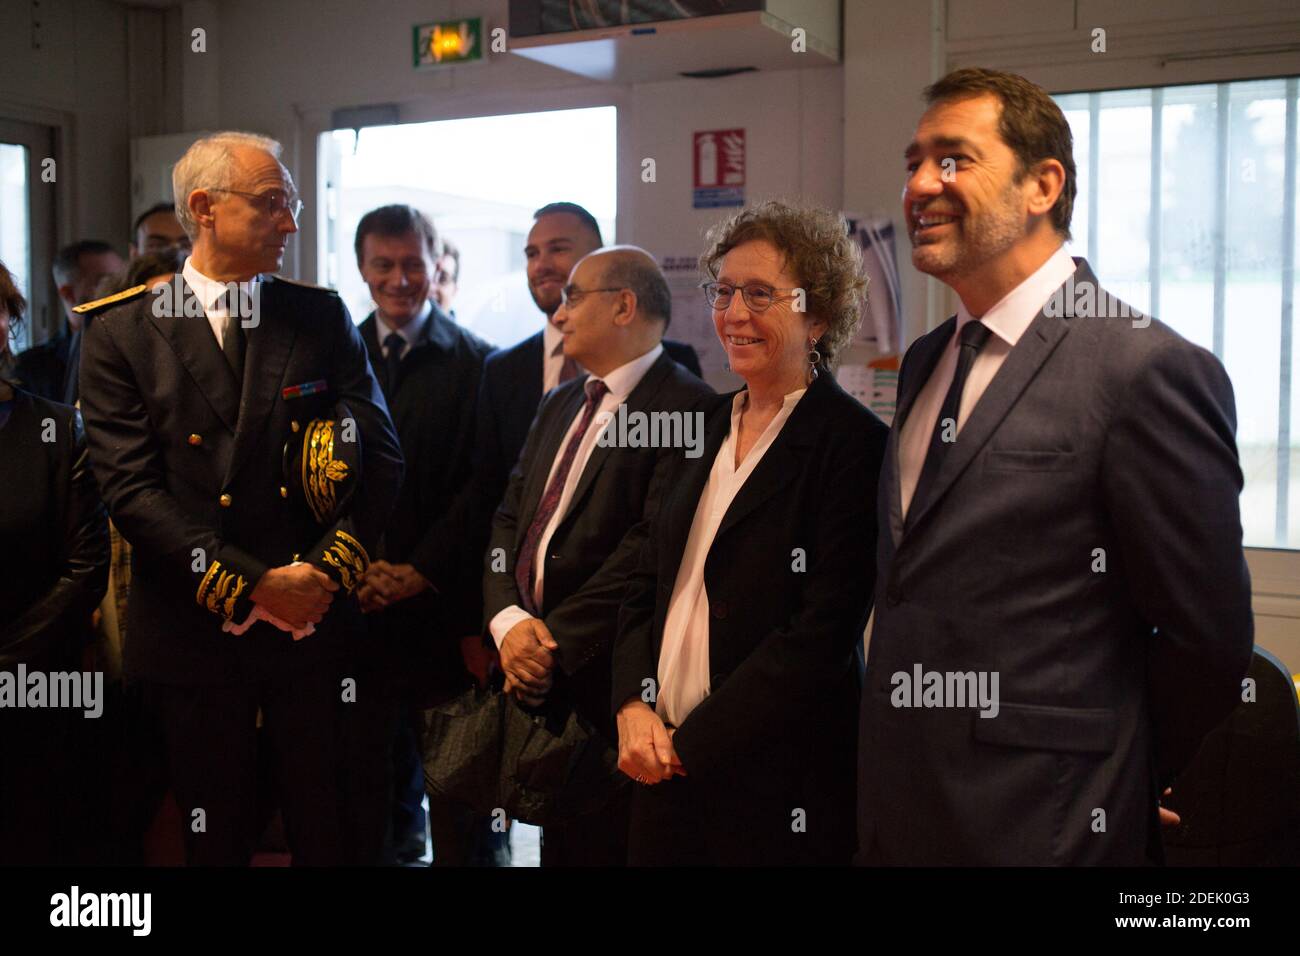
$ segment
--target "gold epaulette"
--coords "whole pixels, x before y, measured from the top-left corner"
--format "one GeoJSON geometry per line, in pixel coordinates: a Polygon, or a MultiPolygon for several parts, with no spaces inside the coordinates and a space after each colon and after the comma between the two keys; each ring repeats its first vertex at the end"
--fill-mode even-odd
{"type": "Polygon", "coordinates": [[[141,284],[110,296],[78,305],[73,308],[74,312],[80,315],[92,315],[135,298],[147,291],[150,287],[145,284],[141,284]]]}

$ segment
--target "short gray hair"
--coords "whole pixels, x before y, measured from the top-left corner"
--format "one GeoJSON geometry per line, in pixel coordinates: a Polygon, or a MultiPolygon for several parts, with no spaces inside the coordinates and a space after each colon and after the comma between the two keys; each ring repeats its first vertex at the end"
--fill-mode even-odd
{"type": "Polygon", "coordinates": [[[663,321],[665,330],[671,320],[671,293],[663,273],[654,258],[644,250],[636,246],[621,245],[602,248],[599,252],[604,270],[602,280],[603,284],[632,291],[636,297],[638,310],[642,315],[663,321]]]}
{"type": "Polygon", "coordinates": [[[244,146],[266,151],[278,160],[282,151],[281,144],[276,140],[257,134],[239,131],[224,131],[202,137],[193,143],[173,168],[172,179],[175,215],[192,242],[198,238],[198,225],[194,220],[188,206],[188,195],[196,189],[230,189],[235,177],[233,152],[236,147],[244,146]]]}

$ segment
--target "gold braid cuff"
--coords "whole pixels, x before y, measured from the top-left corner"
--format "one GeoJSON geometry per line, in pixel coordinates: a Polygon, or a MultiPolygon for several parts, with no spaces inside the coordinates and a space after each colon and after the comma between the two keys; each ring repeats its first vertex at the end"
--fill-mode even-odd
{"type": "Polygon", "coordinates": [[[200,583],[196,595],[197,603],[211,612],[221,615],[227,619],[232,619],[238,599],[247,587],[247,581],[243,576],[235,572],[223,570],[219,561],[213,561],[200,583]]]}
{"type": "Polygon", "coordinates": [[[352,592],[369,566],[370,560],[363,546],[355,538],[343,531],[336,529],[334,541],[325,550],[322,556],[323,561],[338,571],[341,587],[348,593],[352,592]]]}
{"type": "Polygon", "coordinates": [[[332,520],[337,502],[336,485],[347,479],[349,471],[346,462],[334,458],[334,421],[317,420],[308,424],[304,434],[302,460],[302,484],[307,502],[318,523],[325,523],[332,520]]]}

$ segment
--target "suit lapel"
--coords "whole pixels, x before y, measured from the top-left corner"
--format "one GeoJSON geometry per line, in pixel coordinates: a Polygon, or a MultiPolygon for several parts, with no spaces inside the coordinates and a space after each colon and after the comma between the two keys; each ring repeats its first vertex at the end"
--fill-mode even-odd
{"type": "Polygon", "coordinates": [[[954,332],[956,320],[955,314],[930,333],[922,337],[916,344],[906,381],[900,381],[900,395],[887,442],[885,458],[884,492],[888,497],[890,534],[896,547],[901,539],[904,525],[901,504],[901,487],[899,454],[902,426],[924,386],[931,376],[954,332]]]}
{"type": "Polygon", "coordinates": [[[831,390],[839,388],[830,373],[823,373],[809,388],[792,412],[774,441],[736,495],[721,522],[715,540],[719,539],[760,505],[795,479],[802,469],[800,454],[805,447],[816,443],[815,434],[822,424],[825,400],[831,390]]]}
{"type": "Polygon", "coordinates": [[[659,555],[661,582],[667,582],[669,587],[675,579],[687,543],[695,512],[717,456],[730,430],[730,418],[736,392],[709,398],[714,404],[706,412],[704,447],[700,456],[695,459],[686,459],[687,466],[676,474],[676,482],[669,492],[674,508],[671,514],[662,512],[658,522],[665,530],[666,542],[659,555]]]}
{"type": "MultiPolygon", "coordinates": [[[[665,351],[656,360],[628,396],[624,403],[628,412],[643,411],[648,413],[652,401],[670,372],[668,364],[672,360],[665,351]]],[[[570,504],[569,513],[573,513],[589,490],[603,466],[615,449],[613,444],[605,445],[596,443],[580,476],[570,504]]],[[[610,427],[618,427],[612,421],[610,427]]]]}
{"type": "Polygon", "coordinates": [[[911,521],[912,530],[916,528],[989,440],[1069,329],[1068,322],[1061,317],[1049,317],[1040,312],[1010,352],[970,414],[936,476],[928,494],[911,521]]]}
{"type": "Polygon", "coordinates": [[[521,499],[521,509],[516,528],[516,547],[521,546],[546,489],[551,469],[560,451],[560,446],[569,427],[585,399],[584,388],[575,388],[561,401],[553,403],[545,422],[538,422],[545,429],[531,468],[525,476],[525,483],[521,499]]]}
{"type": "Polygon", "coordinates": [[[220,348],[206,315],[186,316],[185,304],[195,295],[178,273],[173,279],[173,288],[182,288],[181,301],[174,303],[169,315],[158,315],[151,303],[144,311],[149,320],[167,341],[214,410],[232,433],[236,432],[240,400],[237,383],[234,374],[220,348]]]}
{"type": "Polygon", "coordinates": [[[291,319],[281,293],[282,286],[268,275],[261,281],[259,324],[246,330],[247,340],[242,397],[230,464],[226,478],[227,483],[238,473],[258,439],[263,435],[266,421],[282,387],[287,361],[295,339],[297,323],[291,319]]]}

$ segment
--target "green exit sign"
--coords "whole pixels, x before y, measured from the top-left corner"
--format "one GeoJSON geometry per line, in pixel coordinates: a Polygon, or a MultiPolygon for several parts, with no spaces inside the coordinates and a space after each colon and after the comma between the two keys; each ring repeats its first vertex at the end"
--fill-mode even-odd
{"type": "Polygon", "coordinates": [[[482,39],[481,18],[467,19],[418,24],[413,27],[414,50],[414,66],[418,69],[479,60],[482,56],[482,39]]]}

